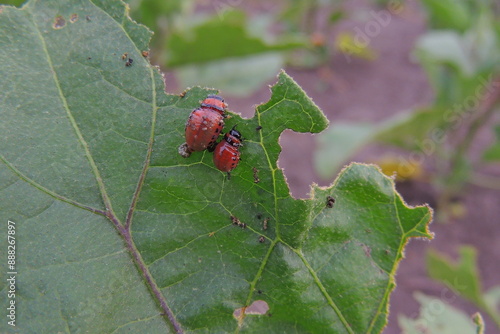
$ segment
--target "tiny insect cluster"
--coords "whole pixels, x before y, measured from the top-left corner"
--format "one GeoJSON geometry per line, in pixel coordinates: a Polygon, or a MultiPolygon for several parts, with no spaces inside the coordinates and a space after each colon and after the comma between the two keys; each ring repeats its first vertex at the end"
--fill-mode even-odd
{"type": "Polygon", "coordinates": [[[224,120],[227,116],[226,111],[227,105],[222,97],[215,95],[208,95],[201,103],[199,108],[194,109],[189,116],[185,126],[185,138],[186,142],[179,147],[179,154],[186,158],[190,156],[192,152],[207,150],[214,153],[213,158],[214,164],[220,171],[227,172],[229,179],[231,170],[237,167],[240,159],[240,153],[239,149],[242,145],[242,135],[233,127],[229,132],[225,134],[223,139],[218,143],[216,142],[224,127],[224,120]]]}

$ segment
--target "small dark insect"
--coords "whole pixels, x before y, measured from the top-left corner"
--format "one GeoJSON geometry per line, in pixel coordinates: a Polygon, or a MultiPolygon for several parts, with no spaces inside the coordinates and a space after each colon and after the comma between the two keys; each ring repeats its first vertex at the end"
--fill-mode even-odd
{"type": "Polygon", "coordinates": [[[230,216],[231,220],[233,225],[241,227],[243,229],[247,228],[246,227],[246,224],[240,221],[237,217],[233,216],[230,216]]]}
{"type": "Polygon", "coordinates": [[[260,181],[259,176],[258,178],[258,174],[259,170],[257,168],[253,167],[253,173],[254,183],[259,183],[260,181]]]}
{"type": "Polygon", "coordinates": [[[259,212],[256,216],[256,218],[260,220],[261,218],[262,220],[262,214],[260,213],[259,212]]]}
{"type": "Polygon", "coordinates": [[[143,51],[142,52],[142,56],[145,57],[145,58],[149,56],[149,51],[145,51],[147,50],[143,51]]]}
{"type": "Polygon", "coordinates": [[[257,292],[258,294],[262,294],[262,290],[258,290],[257,292]]]}
{"type": "Polygon", "coordinates": [[[269,218],[265,218],[263,222],[263,229],[266,230],[267,230],[268,226],[268,223],[270,219],[269,218]]]}
{"type": "Polygon", "coordinates": [[[89,57],[88,56],[87,60],[91,60],[93,58],[89,57]]]}
{"type": "Polygon", "coordinates": [[[132,58],[128,58],[127,63],[126,61],[125,66],[129,67],[132,66],[133,60],[132,58]]]}
{"type": "Polygon", "coordinates": [[[128,56],[128,54],[126,51],[121,57],[122,60],[126,60],[128,56]]]}
{"type": "Polygon", "coordinates": [[[256,127],[256,131],[260,131],[262,129],[262,125],[261,127],[260,125],[256,127]]]}
{"type": "Polygon", "coordinates": [[[86,18],[86,20],[90,22],[91,21],[91,17],[87,15],[86,18]]]}
{"type": "Polygon", "coordinates": [[[333,208],[334,202],[335,204],[335,198],[334,198],[331,196],[327,196],[326,206],[329,208],[333,208]]]}
{"type": "Polygon", "coordinates": [[[262,243],[266,242],[265,241],[265,240],[264,236],[260,236],[259,238],[259,242],[262,243]]]}

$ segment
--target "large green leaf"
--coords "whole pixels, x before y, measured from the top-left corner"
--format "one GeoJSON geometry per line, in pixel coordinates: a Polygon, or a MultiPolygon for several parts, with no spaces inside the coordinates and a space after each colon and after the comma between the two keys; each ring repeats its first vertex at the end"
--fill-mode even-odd
{"type": "MultiPolygon", "coordinates": [[[[249,120],[232,113],[225,128],[237,124],[245,139],[241,162],[228,181],[226,175],[214,168],[210,152],[196,152],[186,159],[177,155],[177,148],[184,140],[184,124],[189,114],[211,90],[194,88],[181,97],[165,94],[161,75],[140,54],[147,46],[151,32],[128,19],[124,4],[118,1],[83,1],[72,3],[61,1],[31,1],[21,9],[1,7],[0,20],[1,99],[0,104],[0,186],[2,234],[6,235],[8,219],[16,224],[16,328],[1,321],[0,332],[37,333],[74,332],[104,333],[141,332],[290,332],[379,333],[387,321],[389,295],[395,285],[395,272],[409,237],[431,237],[426,227],[432,217],[429,207],[408,208],[394,189],[393,182],[373,166],[353,164],[342,171],[331,188],[313,188],[310,200],[293,200],[277,160],[280,152],[279,135],[287,128],[302,132],[319,132],[327,126],[327,119],[296,83],[283,71],[272,89],[270,100],[257,108],[255,116],[249,120]],[[121,57],[125,53],[134,60],[131,67],[121,57]]],[[[0,287],[4,296],[8,288],[4,269],[0,287]]],[[[6,238],[0,238],[0,249],[7,250],[6,238]]]]}

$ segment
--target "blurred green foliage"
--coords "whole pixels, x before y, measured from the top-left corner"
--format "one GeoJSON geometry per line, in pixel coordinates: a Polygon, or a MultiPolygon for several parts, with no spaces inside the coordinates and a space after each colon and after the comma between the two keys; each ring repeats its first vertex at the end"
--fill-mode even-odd
{"type": "Polygon", "coordinates": [[[427,269],[430,277],[442,283],[453,290],[456,294],[470,301],[483,311],[490,316],[500,330],[500,286],[493,287],[488,292],[483,292],[479,271],[477,267],[477,253],[476,249],[470,246],[463,246],[459,249],[460,257],[456,263],[442,254],[432,250],[428,251],[426,260],[427,264],[427,269]]]}
{"type": "MultiPolygon", "coordinates": [[[[446,212],[451,199],[462,190],[466,181],[474,182],[472,171],[485,162],[500,161],[500,134],[483,155],[483,161],[473,162],[470,157],[471,146],[481,129],[491,124],[500,101],[500,17],[495,1],[491,0],[476,1],[462,0],[457,1],[425,0],[423,4],[428,16],[430,30],[425,33],[417,40],[414,53],[427,74],[429,82],[434,90],[435,98],[431,105],[408,112],[378,124],[364,125],[350,124],[350,127],[364,127],[370,134],[360,139],[357,132],[346,133],[343,141],[362,143],[356,146],[360,148],[375,141],[396,146],[411,151],[407,157],[400,156],[400,173],[417,164],[431,162],[433,173],[426,176],[432,182],[439,192],[438,205],[441,209],[441,218],[446,219],[446,212]]],[[[316,154],[316,164],[318,172],[325,178],[330,178],[354,151],[340,150],[330,138],[337,138],[341,131],[338,124],[332,126],[330,130],[318,137],[319,148],[316,154]],[[335,156],[336,166],[328,166],[330,156],[335,156]]],[[[487,185],[493,187],[500,184],[500,179],[487,185]]]]}
{"type": "MultiPolygon", "coordinates": [[[[150,56],[153,63],[160,64],[164,70],[175,72],[179,87],[199,85],[203,86],[216,87],[227,95],[246,96],[251,94],[265,82],[271,80],[279,70],[286,65],[301,68],[314,68],[327,63],[330,57],[339,47],[328,40],[330,29],[345,16],[342,2],[335,0],[287,0],[273,6],[273,10],[265,11],[258,7],[265,2],[222,1],[180,0],[163,1],[159,0],[126,0],[130,6],[132,18],[147,25],[154,32],[150,56]],[[321,20],[326,14],[328,19],[321,20]],[[317,25],[322,20],[324,24],[317,25]]],[[[366,58],[373,55],[367,47],[357,51],[352,55],[366,58]]]]}
{"type": "Polygon", "coordinates": [[[472,318],[463,312],[457,309],[439,298],[428,296],[417,292],[413,295],[420,305],[420,313],[418,319],[411,319],[402,315],[398,316],[399,325],[403,333],[408,334],[419,334],[423,333],[430,334],[454,334],[458,333],[467,334],[484,334],[484,325],[482,320],[482,316],[478,313],[474,314],[472,318]]]}
{"type": "Polygon", "coordinates": [[[207,4],[201,1],[190,0],[186,1],[130,0],[131,16],[137,20],[144,23],[156,32],[153,38],[151,56],[153,62],[162,65],[165,70],[175,71],[180,87],[203,85],[218,88],[226,94],[243,96],[250,94],[265,82],[273,78],[286,62],[284,51],[306,47],[307,41],[296,34],[271,34],[271,25],[276,23],[272,13],[250,16],[245,13],[241,2],[229,2],[219,1],[207,4]]]}

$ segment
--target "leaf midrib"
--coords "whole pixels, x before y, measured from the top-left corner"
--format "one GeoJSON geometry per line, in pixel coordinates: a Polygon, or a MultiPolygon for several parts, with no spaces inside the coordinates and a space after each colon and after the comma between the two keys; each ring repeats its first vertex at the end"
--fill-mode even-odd
{"type": "MultiPolygon", "coordinates": [[[[106,212],[97,209],[89,208],[70,199],[66,199],[65,201],[90,211],[104,215],[112,222],[117,230],[124,240],[132,258],[145,279],[145,283],[161,308],[175,330],[179,333],[183,333],[182,327],[177,321],[171,310],[168,306],[155,281],[134,242],[131,235],[130,230],[133,215],[137,201],[144,183],[150,161],[154,137],[156,122],[157,107],[156,102],[156,84],[152,67],[148,65],[152,84],[152,113],[151,132],[146,157],[130,207],[128,211],[126,221],[124,226],[120,221],[114,212],[102,178],[88,146],[72,114],[59,82],[59,80],[44,38],[38,25],[32,13],[29,12],[34,23],[35,29],[41,43],[49,67],[53,76],[53,80],[67,116],[84,151],[99,188],[106,210],[106,212]]],[[[46,188],[39,185],[36,188],[44,191],[61,200],[65,199],[64,197],[56,194],[46,188]]],[[[17,169],[5,160],[2,155],[2,160],[21,177],[22,175],[17,169]]],[[[127,36],[131,40],[132,40],[123,27],[114,20],[112,20],[127,36]]],[[[110,17],[108,13],[99,8],[101,12],[110,17]]],[[[37,183],[32,180],[31,185],[35,186],[37,183]]],[[[142,53],[137,48],[134,43],[137,52],[142,53]]]]}

